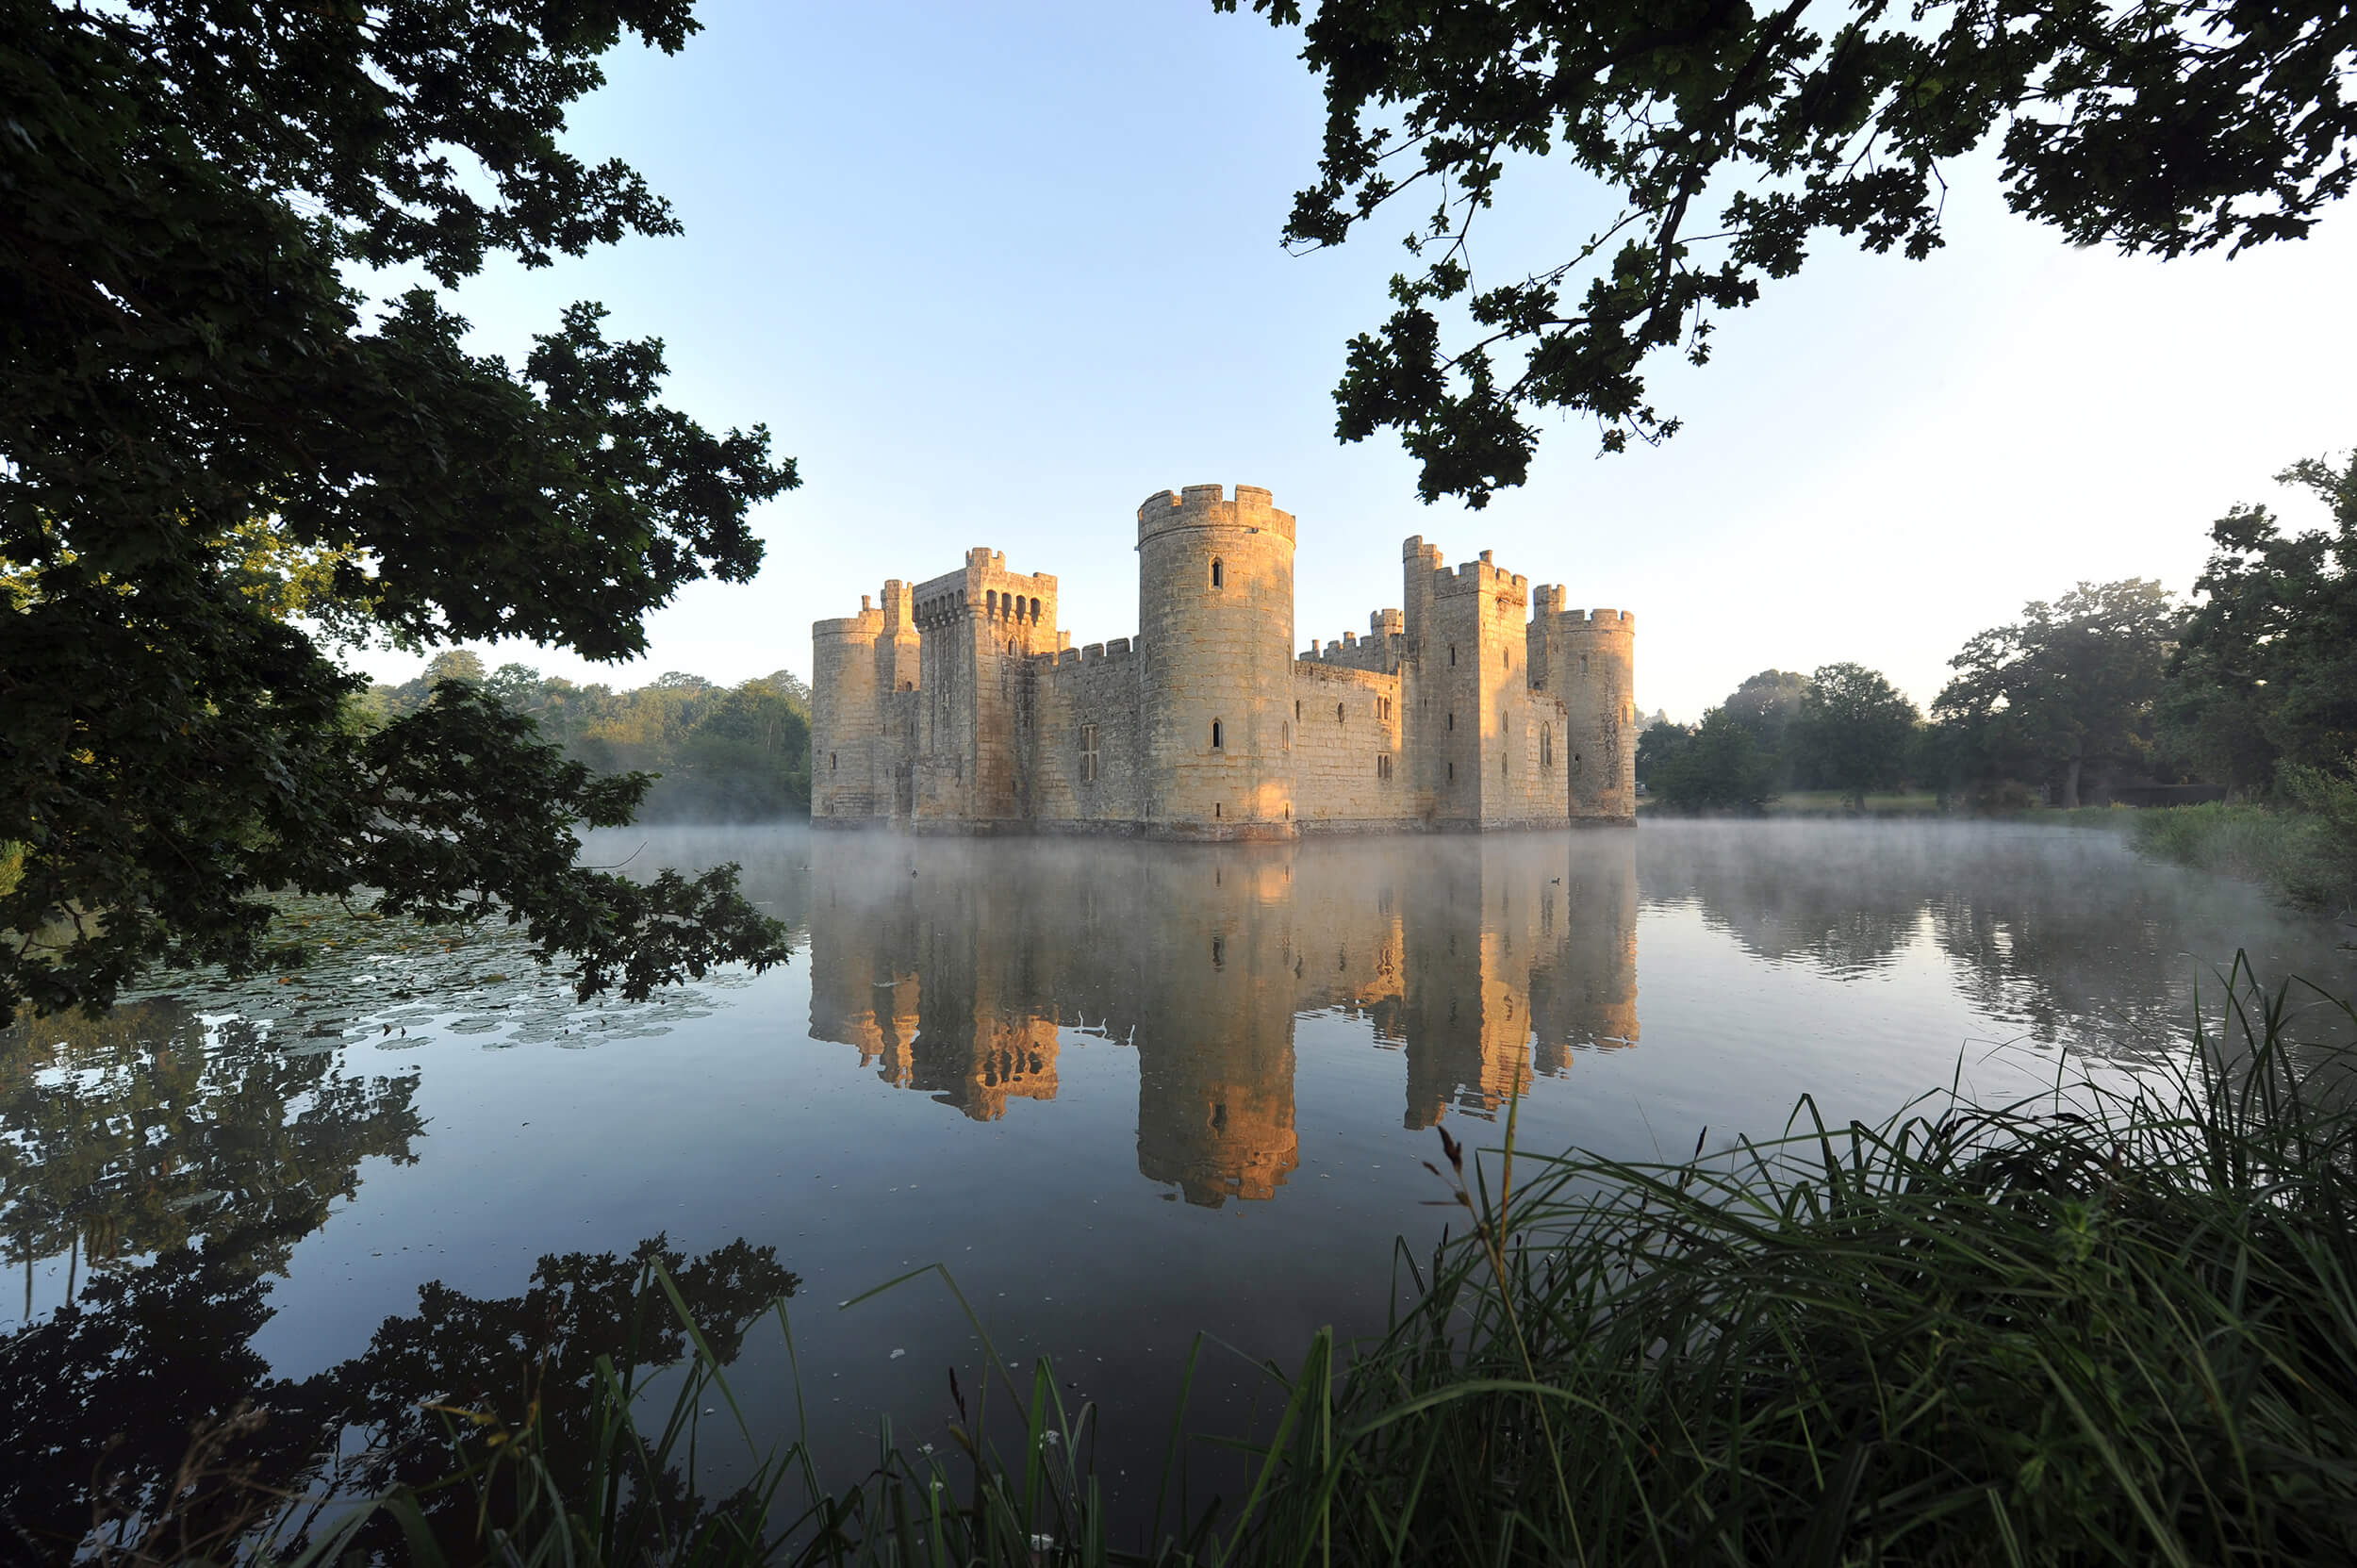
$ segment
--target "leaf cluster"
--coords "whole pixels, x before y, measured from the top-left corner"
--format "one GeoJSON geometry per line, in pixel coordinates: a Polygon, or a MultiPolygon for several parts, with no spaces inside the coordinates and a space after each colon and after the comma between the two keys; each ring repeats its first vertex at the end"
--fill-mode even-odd
{"type": "Polygon", "coordinates": [[[617,820],[633,788],[575,780],[531,750],[530,734],[463,700],[358,742],[343,732],[360,683],[334,664],[322,640],[535,639],[609,660],[643,651],[642,617],[700,577],[744,582],[762,560],[750,508],[798,483],[760,426],[716,435],[660,401],[662,343],[607,340],[599,305],[575,304],[518,367],[463,347],[466,323],[420,287],[369,318],[346,271],[409,263],[447,285],[503,250],[535,265],[629,233],[671,233],[670,213],[624,165],[586,166],[558,145],[567,105],[602,80],[597,58],[625,34],[675,50],[694,27],[685,0],[624,0],[582,6],[343,0],[290,9],[178,0],[135,9],[0,0],[0,840],[24,846],[25,878],[0,900],[0,1010],[106,1004],[129,973],[153,961],[259,962],[271,888],[352,891],[381,873],[418,909],[528,914],[536,932],[595,939],[584,981],[662,975],[718,953],[775,956],[722,879],[594,912],[621,889],[541,874],[566,820],[617,820]],[[693,955],[669,937],[635,965],[618,948],[710,912],[727,927],[693,955]],[[428,847],[440,833],[487,859],[428,847]]]}
{"type": "MultiPolygon", "coordinates": [[[[1350,342],[1336,398],[1342,439],[1393,428],[1420,465],[1420,496],[1459,495],[1475,507],[1525,478],[1543,413],[1573,410],[1596,419],[1607,452],[1672,436],[1679,423],[1652,404],[1644,367],[1663,351],[1706,363],[1715,317],[1754,303],[1766,282],[1793,275],[1827,232],[1920,260],[1939,245],[1946,167],[1994,138],[2008,205],[2072,240],[2167,256],[2300,237],[2357,176],[2357,21],[2337,2],[2261,8],[2240,0],[1791,0],[1771,7],[1690,0],[1326,0],[1302,27],[1302,58],[1322,80],[1327,111],[1317,181],[1298,192],[1283,236],[1290,246],[1333,246],[1389,206],[1424,203],[1406,241],[1418,266],[1393,278],[1393,315],[1350,342]],[[1571,256],[1520,278],[1477,282],[1469,243],[1476,218],[1499,200],[1518,162],[1563,160],[1609,192],[1615,210],[1571,256]]],[[[1298,0],[1251,0],[1275,25],[1302,25],[1298,0]]]]}

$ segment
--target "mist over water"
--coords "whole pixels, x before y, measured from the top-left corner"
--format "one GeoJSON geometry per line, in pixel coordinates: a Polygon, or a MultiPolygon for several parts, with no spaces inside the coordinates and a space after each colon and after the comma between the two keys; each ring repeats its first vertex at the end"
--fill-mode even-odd
{"type": "MultiPolygon", "coordinates": [[[[2238,949],[2270,981],[2299,974],[2346,997],[2357,984],[2342,932],[2272,908],[2253,888],[2138,860],[2114,834],[2031,825],[1667,822],[1621,831],[1181,847],[1114,841],[931,839],[783,828],[666,829],[597,835],[588,857],[635,870],[739,861],[747,893],[797,932],[793,963],[763,977],[721,973],[658,1002],[582,1004],[501,932],[452,943],[315,916],[333,946],[296,984],[173,976],[108,1020],[46,1019],[0,1036],[0,1312],[39,1324],[67,1297],[193,1246],[211,1299],[253,1298],[242,1327],[150,1352],[306,1378],[351,1361],[434,1279],[470,1300],[515,1299],[544,1255],[621,1253],[655,1235],[692,1258],[745,1240],[799,1279],[792,1311],[812,1430],[844,1478],[869,1460],[880,1415],[909,1442],[941,1436],[952,1362],[971,1388],[979,1342],[944,1282],[922,1278],[846,1311],[836,1305],[909,1270],[943,1263],[1004,1355],[1053,1354],[1072,1396],[1101,1402],[1117,1473],[1158,1458],[1183,1355],[1197,1331],[1289,1364],[1316,1328],[1379,1329],[1393,1286],[1394,1237],[1424,1257],[1442,1230],[1434,1125],[1491,1146],[1516,1094],[1520,1147],[1653,1158],[1778,1131],[1805,1091],[1828,1120],[1878,1119],[1954,1079],[1984,1098],[2030,1093],[2073,1068],[2124,1074],[2176,1061],[2238,949]]],[[[732,1379],[777,1423],[790,1422],[789,1370],[774,1331],[753,1330],[732,1379]]],[[[1203,1382],[1198,1425],[1244,1424],[1251,1380],[1235,1360],[1203,1382]]],[[[125,1382],[119,1418],[138,1422],[146,1396],[125,1382]]],[[[158,1386],[204,1386],[186,1366],[158,1386]]]]}

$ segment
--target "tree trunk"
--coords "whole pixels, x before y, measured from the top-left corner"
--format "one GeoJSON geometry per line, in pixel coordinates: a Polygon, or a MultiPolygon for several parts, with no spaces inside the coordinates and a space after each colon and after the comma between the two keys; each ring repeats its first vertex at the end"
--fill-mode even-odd
{"type": "Polygon", "coordinates": [[[2064,798],[2062,803],[2064,809],[2077,809],[2080,805],[2080,784],[2083,764],[2082,758],[2074,756],[2068,763],[2064,785],[2064,798]]]}

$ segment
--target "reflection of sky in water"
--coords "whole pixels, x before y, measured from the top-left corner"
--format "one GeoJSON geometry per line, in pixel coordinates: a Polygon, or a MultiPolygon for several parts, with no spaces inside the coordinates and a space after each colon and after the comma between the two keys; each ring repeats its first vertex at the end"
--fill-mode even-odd
{"type": "MultiPolygon", "coordinates": [[[[2244,945],[2267,976],[2299,972],[2348,992],[2351,964],[2324,925],[2279,916],[2249,890],[2134,860],[2113,835],[2030,827],[1652,823],[1634,833],[1321,842],[1292,849],[936,840],[717,830],[651,836],[642,863],[743,861],[747,891],[799,931],[792,965],[765,976],[717,975],[655,1004],[581,1004],[504,930],[452,942],[312,908],[320,956],[292,984],[184,979],[112,1020],[31,1024],[0,1059],[0,1236],[38,1316],[89,1272],[192,1236],[232,1265],[281,1270],[255,1347],[291,1376],[349,1357],[429,1279],[484,1296],[513,1296],[541,1254],[627,1247],[658,1232],[690,1254],[748,1237],[804,1279],[795,1318],[812,1411],[858,1458],[882,1410],[918,1441],[948,1415],[943,1363],[968,1354],[968,1330],[942,1288],[920,1281],[841,1314],[832,1305],[910,1267],[946,1263],[1008,1353],[1053,1352],[1077,1386],[1152,1444],[1194,1331],[1289,1360],[1315,1326],[1379,1327],[1395,1235],[1423,1254],[1441,1229],[1429,1127],[1445,1117],[1492,1143],[1505,1098],[1523,1087],[1522,1146],[1642,1157],[1776,1130],[1805,1090],[1831,1121],[1878,1117],[1955,1076],[1986,1097],[2051,1082],[2061,1050],[2110,1071],[2181,1048],[2196,986],[2244,945]]],[[[783,1388],[783,1355],[757,1330],[736,1378],[754,1393],[783,1388]]],[[[1202,1415],[1216,1426],[1235,1385],[1213,1378],[1202,1415]]]]}

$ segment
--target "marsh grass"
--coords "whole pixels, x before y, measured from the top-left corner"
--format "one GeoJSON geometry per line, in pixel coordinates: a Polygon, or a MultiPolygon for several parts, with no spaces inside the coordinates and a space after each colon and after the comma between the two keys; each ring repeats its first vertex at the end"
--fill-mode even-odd
{"type": "MultiPolygon", "coordinates": [[[[1187,1495],[1184,1387],[1151,1525],[1115,1542],[1093,1461],[1095,1411],[1066,1408],[1046,1361],[1024,1373],[990,1354],[940,1456],[884,1441],[872,1471],[829,1490],[800,1441],[766,1451],[701,1336],[665,1414],[627,1367],[603,1362],[597,1453],[586,1475],[559,1478],[536,1436],[453,1411],[451,1491],[470,1500],[479,1530],[457,1548],[427,1525],[432,1496],[399,1493],[354,1510],[293,1558],[332,1561],[374,1520],[398,1526],[398,1556],[419,1563],[1166,1564],[1987,1564],[2350,1562],[2357,1550],[2357,1121],[2299,1033],[2357,1023],[2347,1005],[2296,988],[2263,993],[2238,966],[2220,1006],[2197,1020],[2200,1048],[2174,1076],[2067,1083],[2018,1104],[1975,1106],[1951,1091],[1879,1126],[1825,1124],[1805,1098],[1783,1137],[1649,1164],[1514,1149],[1472,1153],[1442,1133],[1435,1196],[1457,1218],[1430,1254],[1396,1252],[1400,1307],[1383,1336],[1346,1351],[1322,1332],[1291,1372],[1268,1367],[1276,1414],[1240,1457],[1246,1484],[1222,1503],[1187,1495]],[[715,1504],[680,1505],[715,1437],[698,1428],[707,1404],[738,1453],[735,1488],[715,1504]]],[[[681,1296],[657,1266],[648,1287],[684,1320],[681,1296]]]]}
{"type": "Polygon", "coordinates": [[[2138,812],[2133,824],[2138,849],[2182,864],[2265,883],[2296,906],[2323,911],[2357,911],[2357,758],[2332,767],[2282,765],[2277,771],[2278,801],[2273,803],[2209,803],[2138,812]]]}

